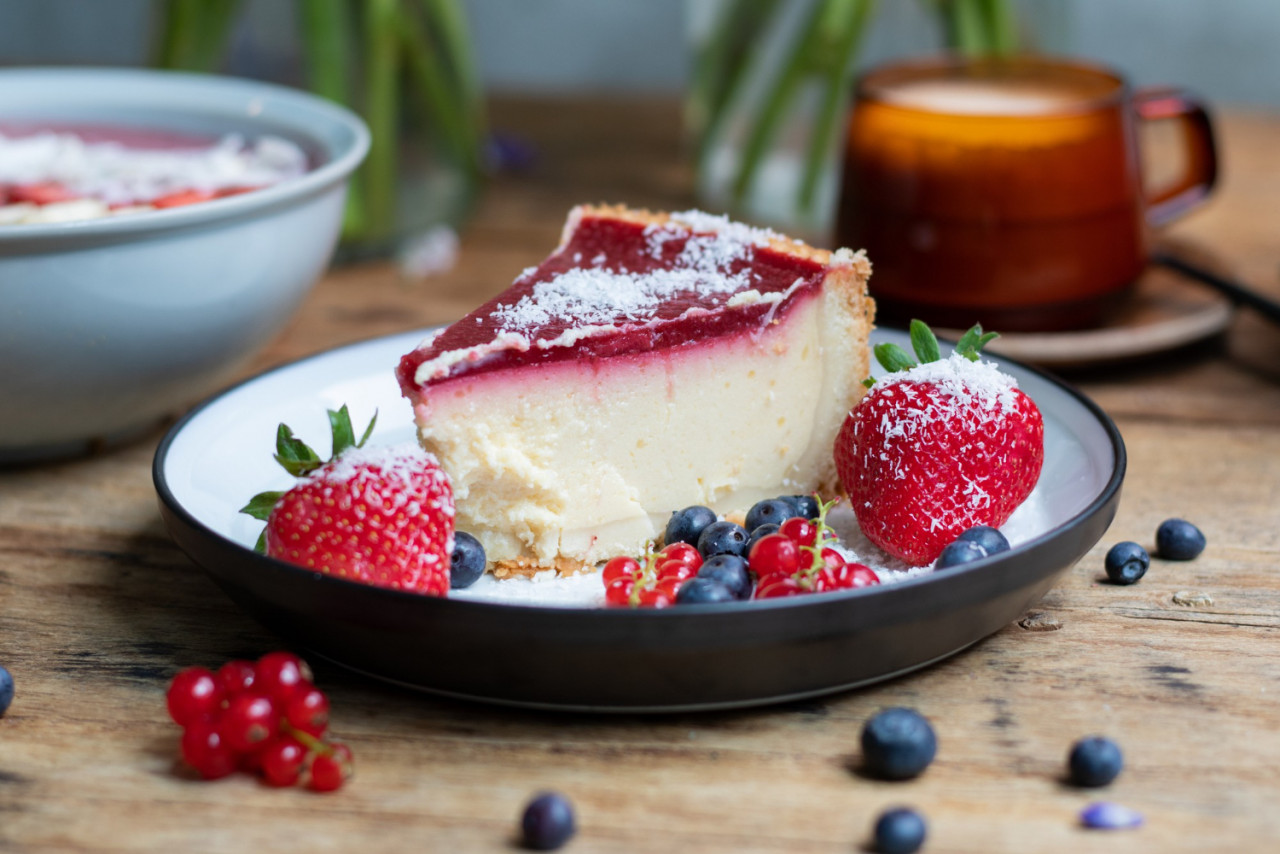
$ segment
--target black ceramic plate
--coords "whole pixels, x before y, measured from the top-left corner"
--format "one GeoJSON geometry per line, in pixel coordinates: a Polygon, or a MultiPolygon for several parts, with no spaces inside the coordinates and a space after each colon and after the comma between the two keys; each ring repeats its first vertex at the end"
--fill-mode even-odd
{"type": "MultiPolygon", "coordinates": [[[[1041,408],[1046,424],[1046,464],[1033,499],[1042,520],[1013,550],[975,563],[893,584],[845,592],[723,605],[636,610],[535,607],[423,597],[330,578],[256,554],[251,548],[261,526],[237,511],[251,494],[290,482],[271,459],[276,425],[284,421],[306,438],[329,435],[324,410],[347,403],[359,421],[380,410],[376,444],[412,438],[411,414],[392,377],[392,366],[424,336],[419,332],[369,340],[277,368],[210,399],[177,423],[157,448],[153,474],[163,518],[174,540],[242,607],[289,642],[358,671],[431,692],[508,704],[582,710],[686,710],[754,705],[824,694],[900,675],[958,652],[1007,625],[1039,600],[1058,578],[1101,538],[1114,516],[1125,467],[1124,445],[1113,423],[1090,400],[1039,372],[998,359],[1041,408]]],[[[905,333],[880,329],[874,338],[907,344],[905,333]]]]}

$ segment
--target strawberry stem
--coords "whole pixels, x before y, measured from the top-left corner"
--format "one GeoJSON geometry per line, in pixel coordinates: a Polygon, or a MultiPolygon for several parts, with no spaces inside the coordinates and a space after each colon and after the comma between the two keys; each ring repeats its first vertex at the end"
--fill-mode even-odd
{"type": "Polygon", "coordinates": [[[797,580],[800,585],[807,590],[812,589],[817,575],[825,566],[825,561],[822,556],[824,545],[828,540],[827,534],[832,534],[834,539],[834,531],[826,522],[827,513],[840,502],[840,497],[838,496],[825,503],[818,497],[819,514],[817,518],[811,521],[816,522],[814,546],[801,546],[801,551],[807,552],[811,555],[810,566],[797,572],[797,580]]]}
{"type": "Polygon", "coordinates": [[[941,360],[941,354],[936,336],[927,324],[917,319],[913,319],[910,324],[909,331],[913,349],[920,363],[927,363],[941,360]]]}

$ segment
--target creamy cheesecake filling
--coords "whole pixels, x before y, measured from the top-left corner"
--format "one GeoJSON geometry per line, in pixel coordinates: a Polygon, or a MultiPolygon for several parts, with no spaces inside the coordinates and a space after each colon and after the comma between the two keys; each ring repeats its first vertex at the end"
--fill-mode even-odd
{"type": "Polygon", "coordinates": [[[762,498],[832,488],[836,482],[830,444],[853,402],[847,380],[851,368],[865,376],[865,346],[848,334],[853,308],[836,288],[798,299],[782,317],[761,329],[685,346],[600,360],[559,362],[532,370],[489,372],[460,377],[430,388],[415,407],[423,446],[438,456],[450,476],[457,504],[457,527],[478,537],[492,562],[523,560],[550,567],[559,556],[588,565],[617,554],[637,553],[661,532],[672,510],[701,503],[721,512],[744,510],[762,498]]]}

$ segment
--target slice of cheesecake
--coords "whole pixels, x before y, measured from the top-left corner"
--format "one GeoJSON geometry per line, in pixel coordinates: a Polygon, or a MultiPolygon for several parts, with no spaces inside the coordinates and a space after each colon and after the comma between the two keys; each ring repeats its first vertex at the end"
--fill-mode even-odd
{"type": "Polygon", "coordinates": [[[761,498],[836,489],[832,442],[846,414],[861,396],[869,367],[867,339],[874,309],[865,287],[871,267],[862,252],[830,252],[697,211],[664,215],[620,207],[581,207],[571,211],[561,244],[541,265],[525,270],[508,290],[403,356],[396,375],[413,406],[422,445],[437,457],[453,483],[458,527],[481,540],[496,576],[551,567],[573,572],[618,554],[636,554],[661,533],[672,510],[701,503],[723,513],[745,510],[761,498]]]}

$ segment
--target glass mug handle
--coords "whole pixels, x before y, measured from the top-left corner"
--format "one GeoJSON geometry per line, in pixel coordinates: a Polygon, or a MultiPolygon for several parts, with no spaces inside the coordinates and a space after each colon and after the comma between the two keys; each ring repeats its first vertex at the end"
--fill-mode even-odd
{"type": "Polygon", "coordinates": [[[1187,150],[1187,165],[1181,177],[1147,198],[1147,222],[1152,226],[1164,225],[1186,213],[1204,201],[1216,183],[1218,169],[1216,148],[1212,123],[1203,103],[1185,91],[1175,88],[1141,89],[1134,95],[1134,106],[1139,119],[1144,121],[1177,120],[1182,128],[1182,141],[1187,150]]]}

